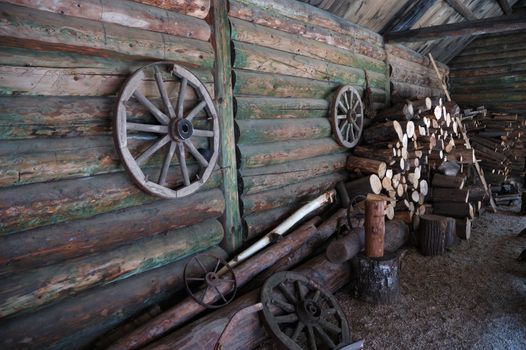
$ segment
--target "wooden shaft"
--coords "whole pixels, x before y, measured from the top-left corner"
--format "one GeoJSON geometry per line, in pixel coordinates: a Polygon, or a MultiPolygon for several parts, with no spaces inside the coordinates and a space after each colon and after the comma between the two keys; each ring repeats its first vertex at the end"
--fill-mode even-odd
{"type": "Polygon", "coordinates": [[[384,253],[385,223],[384,215],[385,207],[385,201],[376,199],[366,199],[365,208],[365,252],[368,257],[382,257],[384,253]]]}

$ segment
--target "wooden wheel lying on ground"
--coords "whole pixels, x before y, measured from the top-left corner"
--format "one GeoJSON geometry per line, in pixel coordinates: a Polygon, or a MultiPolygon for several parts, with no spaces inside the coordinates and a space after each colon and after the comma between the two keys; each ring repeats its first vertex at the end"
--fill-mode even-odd
{"type": "Polygon", "coordinates": [[[348,323],[344,313],[333,295],[313,281],[298,273],[292,272],[279,272],[270,277],[263,286],[261,292],[261,301],[263,305],[264,322],[270,333],[278,344],[282,347],[298,350],[307,349],[313,350],[320,349],[336,349],[350,343],[351,337],[348,323]]]}
{"type": "Polygon", "coordinates": [[[203,83],[192,73],[179,65],[169,62],[158,62],[144,66],[138,70],[126,81],[119,95],[113,127],[115,144],[125,168],[137,185],[147,193],[165,198],[176,198],[185,196],[194,192],[206,182],[214,169],[218,157],[219,141],[219,126],[217,113],[211,98],[203,83]],[[144,96],[150,89],[157,93],[156,99],[144,96]],[[179,177],[174,179],[176,171],[179,177]],[[171,169],[172,164],[177,169],[171,169]]]}
{"type": "Polygon", "coordinates": [[[364,118],[363,104],[357,90],[350,85],[344,85],[337,90],[333,103],[331,111],[331,121],[333,133],[336,135],[337,142],[342,146],[347,148],[351,148],[358,144],[363,130],[364,118]]]}

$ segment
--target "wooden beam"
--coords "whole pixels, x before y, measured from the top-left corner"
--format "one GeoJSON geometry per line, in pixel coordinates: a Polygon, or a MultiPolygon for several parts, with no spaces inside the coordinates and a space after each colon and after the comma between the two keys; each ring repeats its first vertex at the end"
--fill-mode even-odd
{"type": "Polygon", "coordinates": [[[526,29],[526,16],[515,15],[509,16],[502,16],[463,22],[428,27],[410,30],[386,33],[385,40],[391,42],[411,42],[440,39],[445,37],[469,35],[479,35],[484,34],[506,32],[526,29]]]}
{"type": "MultiPolygon", "coordinates": [[[[447,3],[460,14],[466,19],[471,20],[469,21],[476,20],[477,18],[474,14],[462,1],[463,0],[446,0],[447,3]]],[[[507,1],[505,0],[500,0],[503,1],[507,1]]]]}
{"type": "Polygon", "coordinates": [[[502,10],[505,15],[511,15],[512,13],[512,9],[510,5],[508,0],[497,0],[502,10]]]}

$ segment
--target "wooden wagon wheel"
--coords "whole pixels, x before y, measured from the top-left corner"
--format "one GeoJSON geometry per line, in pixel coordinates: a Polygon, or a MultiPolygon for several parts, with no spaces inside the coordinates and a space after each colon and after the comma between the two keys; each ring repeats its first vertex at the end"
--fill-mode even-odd
{"type": "Polygon", "coordinates": [[[348,148],[352,148],[358,143],[362,133],[364,121],[363,103],[357,90],[350,85],[344,85],[338,89],[334,99],[331,111],[331,121],[333,132],[336,136],[337,142],[342,146],[348,148]]]}
{"type": "Polygon", "coordinates": [[[185,68],[171,62],[156,62],[140,68],[126,81],[119,94],[113,128],[115,144],[125,168],[136,184],[147,193],[165,198],[176,198],[186,196],[194,192],[206,182],[214,169],[218,157],[219,141],[219,126],[217,113],[211,98],[203,83],[193,74],[185,68]],[[155,99],[144,96],[154,90],[156,95],[161,97],[155,99]],[[173,162],[179,169],[169,169],[173,162]],[[131,145],[139,144],[138,149],[132,149],[131,145]],[[142,107],[142,114],[136,111],[142,107]]]}
{"type": "Polygon", "coordinates": [[[312,350],[323,349],[337,349],[350,343],[351,337],[348,322],[341,308],[333,295],[313,281],[298,273],[292,272],[279,272],[270,277],[265,283],[261,291],[261,301],[263,305],[263,317],[266,326],[277,343],[283,348],[297,350],[308,349],[312,350]]]}

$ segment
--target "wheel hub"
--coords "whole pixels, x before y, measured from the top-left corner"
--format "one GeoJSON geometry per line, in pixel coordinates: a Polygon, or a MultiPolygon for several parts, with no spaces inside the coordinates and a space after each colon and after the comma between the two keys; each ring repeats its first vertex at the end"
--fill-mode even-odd
{"type": "Polygon", "coordinates": [[[347,121],[350,123],[354,122],[356,119],[356,112],[352,110],[349,110],[347,114],[347,121]]]}
{"type": "Polygon", "coordinates": [[[206,283],[210,286],[217,286],[219,285],[221,280],[219,278],[217,274],[213,272],[208,272],[205,276],[206,283]]]}
{"type": "Polygon", "coordinates": [[[307,324],[311,324],[316,323],[319,319],[321,315],[321,308],[318,303],[310,299],[306,299],[308,300],[301,301],[298,306],[297,309],[298,316],[303,323],[307,324]]]}
{"type": "Polygon", "coordinates": [[[185,119],[174,119],[170,121],[169,129],[170,137],[176,141],[180,141],[188,139],[192,136],[194,131],[193,126],[191,122],[185,119]]]}

